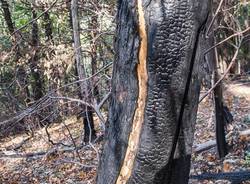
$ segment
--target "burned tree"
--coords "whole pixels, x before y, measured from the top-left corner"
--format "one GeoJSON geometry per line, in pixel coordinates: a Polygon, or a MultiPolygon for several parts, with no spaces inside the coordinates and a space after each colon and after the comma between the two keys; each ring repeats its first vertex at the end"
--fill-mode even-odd
{"type": "Polygon", "coordinates": [[[119,0],[118,5],[116,39],[115,47],[116,55],[114,66],[112,84],[112,95],[107,125],[106,140],[99,169],[97,184],[124,183],[169,183],[183,184],[188,182],[192,144],[199,96],[199,61],[202,56],[200,42],[205,38],[203,32],[209,12],[210,6],[207,0],[199,1],[187,0],[175,1],[148,1],[140,0],[136,1],[124,0],[119,0]]]}
{"type": "Polygon", "coordinates": [[[31,4],[32,12],[32,19],[34,20],[32,23],[32,24],[31,45],[30,43],[31,47],[32,47],[30,55],[29,64],[31,72],[31,84],[33,92],[33,99],[36,101],[43,97],[43,91],[44,91],[43,87],[43,83],[40,69],[39,62],[39,51],[40,47],[39,38],[39,30],[38,23],[36,19],[37,17],[37,13],[35,8],[35,4],[31,4]]]}

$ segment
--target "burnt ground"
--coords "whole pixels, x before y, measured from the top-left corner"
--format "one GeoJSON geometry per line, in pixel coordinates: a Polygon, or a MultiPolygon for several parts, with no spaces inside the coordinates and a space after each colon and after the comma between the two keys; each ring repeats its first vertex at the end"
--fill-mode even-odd
{"type": "MultiPolygon", "coordinates": [[[[82,122],[75,117],[71,117],[49,126],[48,130],[52,140],[56,145],[50,143],[46,134],[45,127],[35,130],[33,138],[26,140],[29,136],[25,133],[6,137],[1,139],[0,152],[0,184],[22,184],[27,183],[42,184],[51,183],[55,184],[59,183],[72,184],[94,184],[99,156],[102,142],[101,139],[91,145],[84,145],[75,152],[73,144],[68,131],[65,126],[69,128],[71,134],[74,138],[75,144],[81,145],[81,138],[82,122]],[[65,145],[57,144],[59,142],[65,145]]],[[[200,153],[194,153],[192,157],[192,163],[191,174],[230,172],[235,171],[250,170],[250,135],[241,135],[241,132],[250,129],[250,81],[241,82],[237,81],[226,85],[227,87],[224,95],[226,104],[230,110],[234,117],[234,121],[227,126],[227,140],[229,144],[229,154],[223,159],[219,159],[216,151],[216,147],[206,150],[200,153]]],[[[213,110],[213,105],[209,97],[200,104],[197,121],[194,144],[194,151],[196,146],[215,139],[215,130],[213,110]]],[[[218,183],[218,184],[231,183],[226,181],[202,181],[190,180],[190,184],[209,184],[218,183]]],[[[96,128],[99,120],[96,118],[96,128]]],[[[101,135],[100,129],[97,135],[101,135]]]]}

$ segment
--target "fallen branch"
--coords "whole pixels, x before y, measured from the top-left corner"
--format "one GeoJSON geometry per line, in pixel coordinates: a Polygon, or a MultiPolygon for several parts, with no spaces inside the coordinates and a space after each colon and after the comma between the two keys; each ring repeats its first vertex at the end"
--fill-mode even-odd
{"type": "MultiPolygon", "coordinates": [[[[194,146],[194,151],[192,152],[196,153],[197,153],[197,154],[210,149],[216,146],[216,140],[214,139],[215,140],[210,140],[206,142],[199,144],[198,144],[194,146]]],[[[246,129],[248,130],[241,131],[239,132],[239,136],[249,136],[250,134],[250,129],[246,129]]],[[[227,139],[229,136],[229,134],[227,134],[226,137],[227,139]]]]}
{"type": "Polygon", "coordinates": [[[216,140],[211,140],[207,141],[207,142],[196,145],[194,149],[194,153],[198,153],[197,154],[212,148],[216,146],[216,140]]]}
{"type": "Polygon", "coordinates": [[[236,171],[236,172],[218,173],[205,173],[198,175],[191,175],[190,177],[191,179],[202,180],[227,180],[231,181],[232,184],[239,184],[245,181],[249,181],[250,177],[250,171],[236,171]]]}
{"type": "Polygon", "coordinates": [[[70,145],[67,145],[61,142],[57,142],[57,143],[52,140],[50,134],[48,130],[50,124],[49,123],[45,126],[45,130],[49,143],[50,143],[55,146],[60,145],[68,147],[70,147],[70,145]]]}
{"type": "Polygon", "coordinates": [[[18,144],[16,145],[11,149],[16,150],[17,150],[22,147],[25,143],[33,137],[33,135],[32,135],[28,137],[22,141],[18,144]]]}
{"type": "Polygon", "coordinates": [[[0,126],[8,123],[14,123],[18,122],[24,118],[25,117],[29,115],[30,115],[34,114],[39,107],[49,100],[50,99],[46,96],[43,97],[37,101],[37,102],[26,109],[22,111],[17,113],[14,115],[12,115],[12,117],[7,119],[3,121],[0,121],[0,126]]]}
{"type": "Polygon", "coordinates": [[[31,157],[42,156],[46,154],[48,152],[46,151],[37,152],[31,153],[21,153],[13,151],[3,151],[1,152],[0,153],[0,158],[26,158],[31,157]]]}
{"type": "Polygon", "coordinates": [[[248,129],[243,131],[242,131],[238,134],[241,136],[246,136],[250,135],[250,129],[248,129]]]}

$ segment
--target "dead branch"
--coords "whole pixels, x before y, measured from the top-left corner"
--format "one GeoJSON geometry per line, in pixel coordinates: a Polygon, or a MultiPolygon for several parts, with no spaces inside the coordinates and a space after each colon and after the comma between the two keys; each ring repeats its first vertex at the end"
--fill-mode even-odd
{"type": "Polygon", "coordinates": [[[34,104],[26,109],[12,116],[12,117],[0,122],[0,126],[11,122],[13,123],[17,122],[21,120],[25,117],[29,115],[33,115],[31,114],[35,113],[36,109],[40,107],[43,104],[48,100],[50,99],[46,96],[45,96],[40,99],[34,104]]]}
{"type": "MultiPolygon", "coordinates": [[[[102,114],[101,113],[100,109],[107,99],[109,98],[110,94],[109,92],[100,103],[100,104],[93,105],[87,102],[82,100],[69,97],[64,97],[60,96],[62,97],[49,96],[49,98],[54,99],[60,99],[69,101],[76,102],[80,103],[93,109],[100,120],[101,120],[102,124],[106,123],[105,122],[105,120],[102,114]]],[[[102,125],[101,127],[104,131],[105,128],[106,127],[102,125]]]]}
{"type": "Polygon", "coordinates": [[[93,105],[88,103],[88,102],[78,99],[69,97],[59,96],[48,96],[49,98],[54,99],[59,99],[75,102],[77,102],[84,105],[89,107],[94,108],[94,106],[93,105]]]}
{"type": "Polygon", "coordinates": [[[210,140],[204,143],[199,144],[194,146],[194,153],[198,153],[197,154],[212,148],[216,146],[216,140],[210,140]]]}
{"type": "MultiPolygon", "coordinates": [[[[216,146],[216,140],[210,140],[203,143],[199,144],[198,144],[194,146],[194,151],[192,152],[196,153],[197,153],[197,154],[210,149],[216,146]]],[[[246,129],[248,130],[241,131],[239,132],[239,136],[249,136],[250,134],[250,129],[246,129]]],[[[228,138],[230,135],[231,134],[227,134],[226,137],[228,138]]]]}
{"type": "Polygon", "coordinates": [[[235,33],[231,35],[225,39],[223,40],[211,47],[207,50],[206,50],[204,54],[206,54],[216,47],[229,40],[234,37],[241,35],[242,35],[248,31],[250,30],[250,27],[246,28],[245,30],[238,32],[235,33]]]}
{"type": "Polygon", "coordinates": [[[66,128],[68,132],[72,142],[75,148],[76,153],[80,161],[82,161],[80,154],[75,141],[72,134],[71,134],[70,130],[64,121],[63,120],[63,124],[66,128]]]}
{"type": "Polygon", "coordinates": [[[21,158],[38,157],[43,156],[47,154],[55,151],[56,150],[61,153],[74,151],[76,149],[80,150],[84,150],[90,148],[92,148],[93,144],[95,144],[99,142],[103,139],[103,135],[101,135],[94,140],[92,145],[88,144],[83,146],[84,145],[77,146],[77,148],[73,147],[67,147],[60,149],[58,149],[58,146],[57,146],[46,151],[35,152],[27,153],[19,152],[11,150],[12,151],[0,151],[0,159],[3,158],[21,158]]]}
{"type": "Polygon", "coordinates": [[[243,131],[242,131],[238,134],[241,136],[246,136],[250,135],[250,129],[248,129],[243,131]]]}
{"type": "Polygon", "coordinates": [[[70,147],[70,145],[67,145],[61,142],[55,143],[51,138],[50,134],[48,130],[48,128],[50,124],[49,123],[45,126],[45,130],[49,143],[50,143],[55,146],[58,145],[67,146],[65,147],[70,147]]]}
{"type": "Polygon", "coordinates": [[[228,67],[225,72],[222,76],[209,90],[200,98],[199,103],[209,94],[213,91],[216,87],[226,76],[230,70],[231,68],[235,63],[241,46],[241,44],[242,38],[239,42],[238,46],[232,59],[228,67]]]}
{"type": "MultiPolygon", "coordinates": [[[[91,80],[91,79],[112,66],[112,62],[108,64],[100,69],[99,71],[87,78],[75,81],[62,86],[55,90],[49,91],[47,94],[32,105],[29,107],[21,111],[2,121],[0,121],[0,126],[6,124],[11,123],[15,123],[20,121],[25,117],[33,114],[36,113],[37,110],[40,106],[42,110],[45,107],[41,107],[42,105],[45,106],[46,102],[47,104],[49,100],[53,98],[49,97],[50,96],[52,96],[55,92],[56,91],[70,86],[87,80],[91,80]]],[[[95,107],[96,113],[99,118],[103,124],[105,123],[105,119],[104,118],[98,109],[98,108],[95,107]]],[[[104,127],[103,125],[101,127],[104,131],[104,127]]],[[[108,96],[105,96],[104,98],[105,99],[108,96]]],[[[94,105],[88,104],[92,106],[94,105]]],[[[77,101],[80,102],[81,104],[81,101],[77,101]]],[[[107,100],[103,101],[105,102],[107,100]]],[[[101,107],[101,105],[98,106],[101,107]]],[[[83,102],[85,103],[84,100],[83,102]]],[[[100,104],[102,104],[101,102],[100,104]]]]}
{"type": "Polygon", "coordinates": [[[16,145],[12,148],[10,149],[14,150],[17,150],[21,148],[25,143],[33,137],[33,135],[32,135],[28,137],[23,140],[18,144],[16,145]]]}
{"type": "Polygon", "coordinates": [[[210,29],[211,31],[212,25],[213,25],[216,18],[221,8],[224,1],[225,0],[221,0],[217,9],[214,15],[213,16],[213,17],[207,29],[206,33],[206,37],[208,37],[209,33],[210,29]]]}

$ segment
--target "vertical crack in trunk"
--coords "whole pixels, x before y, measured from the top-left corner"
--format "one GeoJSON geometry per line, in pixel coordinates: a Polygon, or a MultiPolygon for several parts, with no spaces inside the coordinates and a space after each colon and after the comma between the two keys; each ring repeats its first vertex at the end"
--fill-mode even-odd
{"type": "Polygon", "coordinates": [[[139,59],[137,67],[137,75],[138,79],[139,91],[137,102],[137,108],[136,108],[132,124],[132,128],[131,132],[129,136],[128,145],[125,156],[119,175],[117,179],[116,184],[126,184],[129,179],[131,175],[136,155],[137,149],[139,145],[139,142],[142,126],[144,119],[144,113],[146,104],[147,90],[147,80],[148,82],[147,65],[146,61],[147,59],[147,46],[148,42],[147,37],[146,26],[143,9],[142,2],[142,0],[138,0],[137,3],[138,12],[139,20],[139,33],[140,39],[139,56],[138,60],[139,59]]]}

